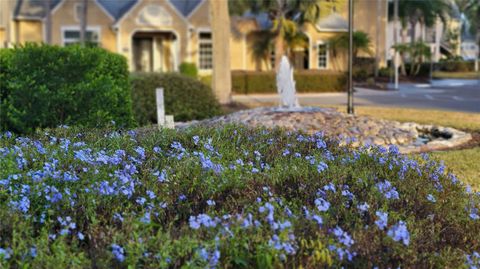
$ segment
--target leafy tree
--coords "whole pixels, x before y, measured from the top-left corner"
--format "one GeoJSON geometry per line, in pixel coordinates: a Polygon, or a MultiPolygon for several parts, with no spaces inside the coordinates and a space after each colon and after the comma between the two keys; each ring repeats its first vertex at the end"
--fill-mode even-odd
{"type": "MultiPolygon", "coordinates": [[[[234,1],[229,1],[231,11],[241,14],[247,11],[257,14],[263,12],[267,13],[272,22],[272,27],[269,29],[272,35],[266,35],[265,38],[273,38],[275,57],[275,66],[278,67],[282,56],[288,54],[289,45],[302,43],[302,40],[299,28],[307,22],[311,22],[315,23],[321,16],[321,6],[322,2],[327,6],[336,6],[336,0],[236,0],[234,1]]],[[[257,49],[263,48],[267,48],[268,41],[264,39],[260,41],[257,49]]],[[[266,52],[261,49],[254,53],[265,57],[266,52]]]]}

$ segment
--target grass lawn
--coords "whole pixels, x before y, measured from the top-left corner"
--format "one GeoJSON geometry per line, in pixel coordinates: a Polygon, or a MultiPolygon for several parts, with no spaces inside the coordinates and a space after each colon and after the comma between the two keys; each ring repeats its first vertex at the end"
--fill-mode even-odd
{"type": "MultiPolygon", "coordinates": [[[[480,132],[480,114],[456,112],[434,110],[412,109],[408,108],[374,107],[355,107],[357,115],[367,115],[372,117],[403,122],[413,121],[418,123],[427,124],[434,124],[453,127],[459,129],[480,132]]],[[[450,169],[463,181],[469,184],[476,190],[480,190],[480,147],[470,149],[456,150],[449,151],[433,152],[430,155],[434,158],[440,160],[444,160],[446,166],[450,169]]],[[[335,106],[338,110],[343,111],[345,107],[335,106]]]]}
{"type": "Polygon", "coordinates": [[[480,77],[480,73],[478,72],[449,72],[437,71],[432,74],[434,78],[441,79],[453,78],[454,79],[479,79],[480,77]]]}

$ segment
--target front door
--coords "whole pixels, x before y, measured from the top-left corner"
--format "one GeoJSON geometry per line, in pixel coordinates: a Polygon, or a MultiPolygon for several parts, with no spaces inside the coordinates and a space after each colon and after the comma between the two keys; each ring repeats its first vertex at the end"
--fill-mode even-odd
{"type": "Polygon", "coordinates": [[[153,37],[133,37],[133,52],[135,71],[142,72],[151,72],[154,70],[153,61],[153,37]]]}

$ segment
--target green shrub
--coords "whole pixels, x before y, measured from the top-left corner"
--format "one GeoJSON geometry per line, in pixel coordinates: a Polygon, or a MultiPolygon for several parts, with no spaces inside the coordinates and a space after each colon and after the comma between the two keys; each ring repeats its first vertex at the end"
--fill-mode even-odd
{"type": "Polygon", "coordinates": [[[435,64],[435,69],[437,70],[449,72],[467,72],[474,71],[474,62],[472,61],[468,61],[458,60],[452,59],[454,60],[445,60],[435,64]]]}
{"type": "Polygon", "coordinates": [[[0,142],[0,268],[335,268],[467,268],[480,265],[477,255],[480,248],[480,195],[471,192],[441,164],[421,155],[413,159],[398,153],[396,147],[352,149],[321,135],[226,126],[221,128],[195,128],[181,132],[173,130],[142,129],[141,133],[98,130],[87,132],[75,128],[50,130],[48,134],[40,133],[28,139],[2,135],[0,142]]]}
{"type": "Polygon", "coordinates": [[[187,76],[195,78],[197,78],[198,74],[198,69],[195,63],[190,63],[184,62],[180,64],[179,69],[180,73],[187,76]]]}
{"type": "MultiPolygon", "coordinates": [[[[344,73],[324,71],[319,71],[310,70],[306,71],[299,71],[294,73],[294,77],[296,84],[296,90],[300,93],[327,92],[338,92],[345,91],[347,80],[344,73]]],[[[277,93],[276,84],[276,74],[273,72],[245,71],[232,71],[232,92],[236,94],[248,94],[271,93],[277,93]]],[[[206,84],[211,83],[211,76],[204,76],[200,80],[206,84]]]]}
{"type": "Polygon", "coordinates": [[[390,77],[394,75],[393,73],[394,73],[392,68],[390,67],[383,67],[379,69],[379,76],[382,77],[390,77]]]}
{"type": "Polygon", "coordinates": [[[221,114],[221,109],[210,87],[195,79],[176,73],[136,73],[131,76],[133,107],[135,119],[141,125],[157,122],[155,89],[160,87],[164,88],[165,109],[167,114],[174,115],[175,121],[185,121],[202,119],[207,118],[221,114]]]}
{"type": "Polygon", "coordinates": [[[0,54],[0,94],[1,100],[0,129],[23,133],[29,133],[37,128],[54,127],[60,125],[79,125],[91,127],[104,126],[114,121],[121,126],[131,126],[133,122],[128,75],[128,67],[124,57],[99,48],[81,48],[77,46],[64,47],[28,44],[14,49],[1,49],[0,54]]]}

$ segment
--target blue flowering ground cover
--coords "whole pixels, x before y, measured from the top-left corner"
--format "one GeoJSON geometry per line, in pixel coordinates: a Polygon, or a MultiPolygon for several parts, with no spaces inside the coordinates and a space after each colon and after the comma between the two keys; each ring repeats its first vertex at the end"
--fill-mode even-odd
{"type": "Polygon", "coordinates": [[[183,131],[144,131],[84,130],[66,127],[43,131],[29,137],[18,137],[7,132],[0,137],[0,268],[314,268],[325,267],[372,268],[478,268],[480,264],[480,196],[465,186],[441,164],[430,160],[426,154],[414,160],[399,154],[396,148],[365,147],[358,149],[340,145],[320,134],[310,135],[279,130],[249,129],[237,126],[228,126],[220,128],[196,128],[183,131]]]}

